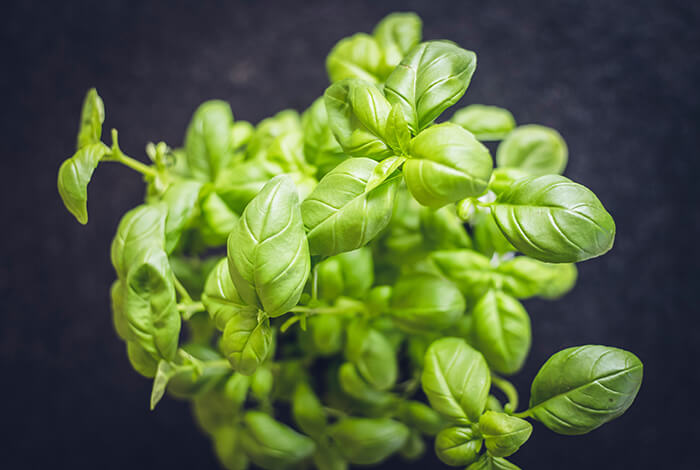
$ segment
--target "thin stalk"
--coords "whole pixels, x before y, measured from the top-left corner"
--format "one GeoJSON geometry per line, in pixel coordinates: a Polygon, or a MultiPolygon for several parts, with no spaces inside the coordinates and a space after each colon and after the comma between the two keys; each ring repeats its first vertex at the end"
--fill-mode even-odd
{"type": "Polygon", "coordinates": [[[507,412],[512,413],[517,409],[518,404],[519,400],[518,393],[515,387],[509,381],[494,374],[492,374],[492,383],[498,388],[507,396],[508,402],[505,408],[507,412]]]}

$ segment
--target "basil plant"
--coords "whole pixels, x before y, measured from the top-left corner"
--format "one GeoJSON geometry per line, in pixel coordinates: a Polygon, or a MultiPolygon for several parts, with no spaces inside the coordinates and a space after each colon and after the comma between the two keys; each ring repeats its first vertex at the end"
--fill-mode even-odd
{"type": "Polygon", "coordinates": [[[114,129],[109,146],[103,137],[104,103],[93,88],[84,99],[75,154],[58,169],[58,191],[66,207],[82,225],[87,222],[87,186],[97,166],[118,161],[142,174],[146,184],[145,201],[122,216],[110,252],[117,277],[111,287],[112,322],[134,370],[153,381],[151,408],[166,394],[190,401],[197,425],[210,436],[222,467],[232,470],[249,468],[344,470],[352,465],[376,465],[397,454],[407,460],[419,459],[430,445],[443,463],[473,470],[519,468],[508,460],[532,435],[531,419],[564,436],[586,434],[627,411],[641,386],[642,364],[634,354],[614,347],[585,344],[554,353],[533,379],[527,409],[519,409],[518,393],[506,377],[520,371],[531,347],[531,320],[521,301],[533,297],[556,299],[569,292],[577,279],[576,263],[603,255],[613,246],[616,223],[591,190],[561,175],[567,165],[568,149],[559,132],[537,124],[517,125],[510,111],[492,106],[469,105],[445,120],[444,113],[464,96],[476,68],[476,54],[448,41],[423,41],[421,20],[410,12],[386,16],[370,34],[360,33],[341,40],[329,53],[326,65],[331,84],[303,113],[287,109],[255,125],[236,119],[226,101],[206,101],[195,111],[179,149],[161,142],[147,144],[148,165],[123,153],[114,129]],[[495,157],[484,142],[498,142],[495,157]]]}

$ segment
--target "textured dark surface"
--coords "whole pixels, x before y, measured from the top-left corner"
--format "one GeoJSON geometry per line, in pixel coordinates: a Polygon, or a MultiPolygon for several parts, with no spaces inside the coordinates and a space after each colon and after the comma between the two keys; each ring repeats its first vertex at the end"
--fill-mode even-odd
{"type": "MultiPolygon", "coordinates": [[[[303,109],[326,88],[324,57],[337,40],[355,31],[369,31],[384,14],[394,10],[416,10],[424,18],[426,39],[448,38],[478,53],[478,70],[462,103],[486,103],[509,107],[520,123],[537,122],[557,128],[569,142],[570,162],[566,175],[594,190],[616,219],[618,231],[615,247],[606,257],[580,264],[580,281],[572,293],[559,302],[526,302],[533,319],[534,348],[524,370],[514,379],[526,401],[529,383],[541,363],[553,352],[572,345],[594,343],[619,346],[635,352],[645,363],[645,379],[637,400],[625,416],[582,438],[558,436],[536,423],[533,437],[512,460],[524,469],[693,468],[697,439],[698,341],[698,182],[700,45],[700,10],[695,2],[571,1],[506,3],[502,2],[252,2],[222,2],[193,7],[200,2],[20,2],[2,14],[0,33],[3,70],[0,74],[3,221],[0,272],[1,459],[3,468],[217,468],[208,440],[195,429],[186,404],[167,398],[154,413],[148,411],[149,382],[132,371],[109,320],[108,288],[114,276],[108,257],[109,244],[121,214],[141,201],[141,178],[127,169],[106,165],[98,169],[90,189],[90,224],[83,228],[63,209],[54,184],[59,163],[72,153],[81,99],[88,87],[96,85],[107,106],[107,127],[118,127],[125,152],[141,156],[144,142],[161,139],[178,146],[191,113],[203,99],[228,99],[237,117],[254,122],[285,107],[303,109]]],[[[397,460],[383,468],[437,468],[433,455],[411,466],[397,460]]]]}

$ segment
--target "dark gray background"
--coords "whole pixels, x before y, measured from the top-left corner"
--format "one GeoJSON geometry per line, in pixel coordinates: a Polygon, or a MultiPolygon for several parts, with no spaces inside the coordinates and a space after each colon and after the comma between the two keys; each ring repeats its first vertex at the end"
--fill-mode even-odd
{"type": "MultiPolygon", "coordinates": [[[[593,342],[634,350],[645,363],[645,381],[635,403],[624,417],[584,437],[561,437],[536,424],[532,438],[512,460],[526,469],[691,468],[697,442],[698,332],[698,145],[700,63],[697,2],[686,1],[635,1],[441,2],[424,2],[194,2],[19,2],[2,13],[1,58],[2,231],[0,359],[2,404],[0,457],[5,468],[217,468],[207,439],[195,429],[186,404],[167,398],[154,413],[148,412],[149,382],[132,371],[110,323],[108,288],[114,276],[107,252],[120,215],[140,201],[143,189],[139,177],[130,170],[106,164],[98,169],[90,188],[90,225],[80,227],[63,208],[55,188],[56,170],[73,149],[81,100],[88,87],[96,85],[107,106],[106,128],[118,127],[123,150],[142,159],[145,142],[160,139],[179,146],[191,112],[204,99],[221,98],[230,102],[237,117],[255,122],[285,107],[304,109],[327,85],[323,59],[337,40],[356,31],[369,31],[382,16],[394,10],[416,10],[424,19],[426,39],[448,38],[478,53],[479,67],[462,103],[486,103],[508,107],[520,123],[541,123],[559,129],[569,143],[570,159],[567,175],[593,189],[616,219],[618,231],[614,249],[606,257],[580,264],[580,281],[572,293],[559,302],[526,302],[533,319],[534,346],[525,368],[515,379],[525,401],[530,381],[543,361],[557,349],[593,342]]],[[[429,468],[436,463],[432,455],[413,466],[391,461],[398,468],[429,468]]]]}

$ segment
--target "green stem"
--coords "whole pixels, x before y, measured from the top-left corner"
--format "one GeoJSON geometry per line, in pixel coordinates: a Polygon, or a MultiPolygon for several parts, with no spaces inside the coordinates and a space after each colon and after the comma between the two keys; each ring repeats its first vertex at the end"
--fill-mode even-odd
{"type": "Polygon", "coordinates": [[[505,408],[508,413],[513,413],[517,408],[519,399],[517,390],[509,381],[494,374],[492,374],[492,383],[498,388],[507,396],[508,402],[505,408]]]}
{"type": "Polygon", "coordinates": [[[146,176],[153,178],[157,176],[155,169],[148,165],[146,165],[135,159],[130,157],[123,153],[119,147],[118,140],[118,134],[116,129],[112,129],[112,149],[110,157],[104,160],[107,161],[113,161],[118,162],[146,176]]]}
{"type": "Polygon", "coordinates": [[[312,274],[311,296],[313,301],[315,302],[318,298],[318,264],[316,264],[313,269],[312,274]]]}
{"type": "Polygon", "coordinates": [[[306,313],[310,315],[319,314],[345,314],[350,313],[347,309],[335,307],[310,307],[298,306],[289,310],[290,312],[297,313],[306,313]]]}
{"type": "Polygon", "coordinates": [[[184,320],[188,320],[196,313],[201,312],[206,310],[206,309],[202,302],[193,302],[189,303],[181,303],[177,304],[177,308],[179,312],[181,312],[182,316],[184,320]]]}
{"type": "Polygon", "coordinates": [[[173,279],[175,288],[180,295],[184,303],[189,304],[194,302],[187,290],[177,278],[173,274],[173,279]]]}

